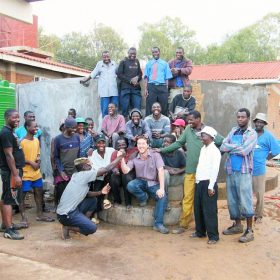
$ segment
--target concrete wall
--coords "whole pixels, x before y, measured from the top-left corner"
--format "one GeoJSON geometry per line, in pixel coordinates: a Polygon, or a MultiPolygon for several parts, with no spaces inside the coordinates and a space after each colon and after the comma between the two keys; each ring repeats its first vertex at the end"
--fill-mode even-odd
{"type": "Polygon", "coordinates": [[[19,85],[17,86],[18,102],[18,106],[21,117],[25,111],[30,110],[34,111],[36,118],[36,120],[43,132],[42,138],[41,151],[42,164],[41,167],[42,171],[49,180],[51,180],[51,174],[52,174],[50,162],[50,145],[51,139],[60,133],[58,128],[60,120],[67,117],[68,109],[74,107],[77,111],[77,116],[88,117],[92,117],[96,124],[100,113],[99,105],[99,101],[97,97],[97,85],[96,81],[91,82],[89,87],[82,86],[79,82],[80,78],[71,78],[65,79],[49,80],[19,85]]]}

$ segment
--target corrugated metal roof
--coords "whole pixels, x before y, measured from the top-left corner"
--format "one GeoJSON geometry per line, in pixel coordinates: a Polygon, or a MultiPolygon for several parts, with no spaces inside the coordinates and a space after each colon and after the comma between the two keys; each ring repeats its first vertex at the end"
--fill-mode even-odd
{"type": "Polygon", "coordinates": [[[280,76],[280,61],[269,61],[267,62],[253,62],[243,63],[221,64],[198,65],[194,65],[192,73],[190,76],[190,79],[195,80],[235,80],[258,79],[278,79],[280,76]]]}

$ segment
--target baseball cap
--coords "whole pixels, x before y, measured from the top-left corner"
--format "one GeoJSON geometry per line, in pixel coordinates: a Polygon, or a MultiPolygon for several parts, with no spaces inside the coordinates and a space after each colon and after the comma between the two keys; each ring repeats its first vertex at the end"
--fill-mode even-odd
{"type": "Polygon", "coordinates": [[[172,125],[185,127],[185,125],[186,125],[184,120],[182,119],[176,119],[174,123],[172,123],[172,125]]]}

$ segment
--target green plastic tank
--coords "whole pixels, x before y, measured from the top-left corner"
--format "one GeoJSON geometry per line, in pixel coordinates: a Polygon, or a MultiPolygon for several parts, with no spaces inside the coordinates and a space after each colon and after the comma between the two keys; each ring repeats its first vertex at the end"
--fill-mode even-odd
{"type": "Polygon", "coordinates": [[[1,130],[5,123],[4,117],[4,113],[6,110],[11,108],[14,109],[16,108],[16,95],[15,84],[9,83],[8,81],[4,80],[0,80],[0,128],[1,130]]]}

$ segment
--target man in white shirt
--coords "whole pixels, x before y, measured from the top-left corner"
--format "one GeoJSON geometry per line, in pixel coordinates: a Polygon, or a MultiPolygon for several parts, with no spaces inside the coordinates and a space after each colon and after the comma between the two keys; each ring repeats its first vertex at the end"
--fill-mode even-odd
{"type": "Polygon", "coordinates": [[[219,239],[218,227],[217,206],[218,191],[217,180],[221,158],[221,154],[219,150],[215,145],[214,140],[217,134],[216,129],[205,125],[201,132],[202,141],[204,145],[201,149],[196,174],[196,181],[194,203],[194,208],[196,231],[190,236],[193,238],[197,238],[205,237],[206,233],[209,239],[207,244],[215,244],[219,239]]]}

